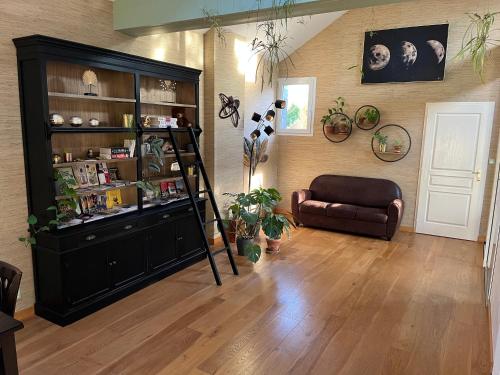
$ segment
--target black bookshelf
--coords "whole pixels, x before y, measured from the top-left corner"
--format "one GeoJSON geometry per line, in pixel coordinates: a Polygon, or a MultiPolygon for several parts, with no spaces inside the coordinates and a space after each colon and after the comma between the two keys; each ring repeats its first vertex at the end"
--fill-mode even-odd
{"type": "MultiPolygon", "coordinates": [[[[68,150],[85,164],[86,159],[84,153],[85,148],[117,147],[125,140],[135,140],[134,158],[116,163],[116,169],[127,178],[129,185],[112,190],[120,190],[120,199],[109,215],[93,215],[87,220],[74,217],[72,221],[40,234],[32,250],[36,298],[35,313],[59,325],[66,325],[147,285],[204,258],[202,241],[190,201],[180,192],[173,198],[152,199],[134,183],[145,178],[152,181],[175,180],[177,176],[171,167],[176,158],[166,153],[165,164],[158,176],[152,175],[148,168],[149,155],[143,153],[143,145],[151,135],[168,140],[167,129],[152,127],[144,121],[145,116],[174,117],[180,112],[184,119],[183,127],[172,130],[181,149],[188,147],[188,124],[193,128],[198,139],[201,132],[199,125],[199,70],[40,35],[13,39],[17,50],[26,181],[29,213],[37,216],[41,225],[46,224],[53,218],[47,208],[57,203],[57,190],[54,180],[53,154],[68,150]],[[80,127],[50,125],[50,113],[61,113],[65,119],[74,114],[86,121],[91,117],[101,116],[101,124],[95,128],[85,124],[80,127]],[[81,74],[84,69],[95,71],[99,80],[97,97],[85,97],[81,74]],[[176,83],[176,102],[168,103],[161,100],[162,91],[155,86],[160,79],[176,83]],[[133,114],[133,124],[129,128],[119,121],[123,114],[133,114]]],[[[199,177],[195,174],[189,179],[193,191],[199,191],[199,177]]],[[[195,197],[199,208],[204,214],[205,200],[201,197],[195,197]]],[[[185,152],[188,164],[193,153],[185,152]]],[[[115,161],[99,160],[112,165],[115,161]]]]}

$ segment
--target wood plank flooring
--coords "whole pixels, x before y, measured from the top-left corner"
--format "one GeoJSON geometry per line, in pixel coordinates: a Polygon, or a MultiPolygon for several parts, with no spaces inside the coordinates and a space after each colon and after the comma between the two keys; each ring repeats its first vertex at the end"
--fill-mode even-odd
{"type": "Polygon", "coordinates": [[[207,262],[202,262],[169,278],[165,279],[65,328],[58,327],[38,317],[29,320],[16,336],[21,374],[197,374],[351,374],[488,374],[490,370],[488,324],[482,285],[481,246],[476,243],[400,232],[392,242],[301,228],[294,232],[293,239],[284,244],[279,256],[264,255],[259,264],[253,265],[237,256],[241,276],[234,277],[223,254],[217,257],[223,276],[223,287],[216,287],[207,262]]]}

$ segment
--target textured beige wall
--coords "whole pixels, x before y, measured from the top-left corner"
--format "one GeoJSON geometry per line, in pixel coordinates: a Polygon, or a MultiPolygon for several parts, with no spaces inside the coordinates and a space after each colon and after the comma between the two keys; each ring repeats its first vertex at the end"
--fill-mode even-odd
{"type": "MultiPolygon", "coordinates": [[[[498,101],[500,97],[500,48],[493,50],[485,83],[481,84],[480,80],[472,74],[471,64],[451,59],[459,50],[468,19],[466,12],[486,12],[491,1],[443,0],[439,1],[419,0],[400,4],[375,7],[350,11],[328,27],[292,55],[296,68],[290,70],[289,76],[317,76],[316,104],[313,137],[279,137],[278,185],[285,198],[284,207],[290,207],[290,195],[293,190],[307,187],[315,176],[325,173],[385,178],[393,180],[401,186],[406,204],[403,225],[413,226],[414,220],[425,106],[427,102],[454,101],[498,101]],[[364,37],[364,32],[370,29],[383,29],[442,23],[450,23],[446,73],[445,82],[394,84],[360,85],[360,72],[346,68],[361,62],[364,37]],[[394,123],[403,125],[412,135],[412,148],[410,154],[402,161],[395,163],[383,163],[373,156],[370,145],[372,132],[354,128],[351,136],[345,143],[337,144],[329,142],[323,135],[320,120],[337,96],[345,97],[348,104],[348,113],[352,114],[361,105],[372,104],[381,109],[382,124],[394,123]]],[[[497,104],[491,154],[495,158],[498,129],[500,125],[500,108],[497,104]]],[[[488,178],[488,184],[481,233],[485,233],[485,223],[487,219],[492,178],[488,178]]]]}
{"type": "Polygon", "coordinates": [[[243,68],[241,49],[245,44],[242,38],[232,33],[225,33],[225,45],[215,36],[215,31],[211,30],[204,35],[205,76],[205,111],[204,115],[206,135],[204,142],[207,171],[211,180],[216,198],[222,215],[225,198],[221,195],[226,192],[241,192],[243,188],[242,142],[243,132],[243,119],[237,129],[233,127],[230,119],[220,119],[218,114],[222,104],[219,99],[219,93],[223,93],[229,96],[238,97],[243,103],[245,98],[245,72],[243,68]]]}
{"type": "Polygon", "coordinates": [[[17,241],[17,237],[25,232],[25,221],[27,213],[18,89],[17,78],[16,52],[11,39],[32,34],[42,34],[80,42],[148,57],[201,69],[203,68],[203,36],[197,33],[189,32],[150,36],[133,39],[113,30],[112,17],[112,2],[108,0],[81,1],[77,0],[26,0],[20,1],[2,0],[0,10],[0,98],[0,160],[0,189],[2,196],[0,203],[0,237],[2,245],[0,249],[0,259],[18,266],[24,273],[21,288],[21,299],[18,304],[18,309],[26,308],[34,303],[34,296],[31,253],[17,241]]]}

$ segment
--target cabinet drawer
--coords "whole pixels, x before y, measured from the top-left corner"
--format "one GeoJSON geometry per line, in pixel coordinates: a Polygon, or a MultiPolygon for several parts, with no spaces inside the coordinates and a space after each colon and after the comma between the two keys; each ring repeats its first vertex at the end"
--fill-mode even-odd
{"type": "Polygon", "coordinates": [[[138,224],[137,220],[135,220],[115,225],[109,226],[101,229],[97,229],[92,231],[87,231],[79,234],[77,242],[79,247],[108,240],[118,236],[125,235],[128,233],[132,232],[138,228],[138,224]]]}

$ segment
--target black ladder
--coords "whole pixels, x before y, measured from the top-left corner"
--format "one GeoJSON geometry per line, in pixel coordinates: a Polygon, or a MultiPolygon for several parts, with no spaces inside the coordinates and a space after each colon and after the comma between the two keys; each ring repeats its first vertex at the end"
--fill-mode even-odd
{"type": "Polygon", "coordinates": [[[187,128],[194,151],[196,159],[196,164],[204,182],[204,190],[193,192],[188,179],[182,156],[178,148],[176,140],[174,136],[175,131],[168,127],[168,131],[184,183],[187,192],[198,223],[199,228],[202,235],[203,245],[210,263],[213,273],[217,285],[222,285],[221,278],[213,256],[225,251],[226,250],[234,275],[239,274],[224,227],[206,171],[203,162],[193,128],[187,128]],[[211,252],[205,226],[216,222],[222,238],[225,247],[211,252]],[[215,220],[210,220],[205,222],[201,216],[195,197],[203,193],[208,193],[210,203],[214,212],[215,220]]]}

